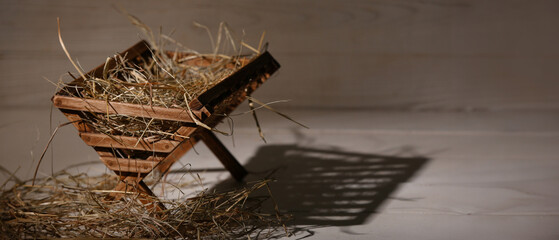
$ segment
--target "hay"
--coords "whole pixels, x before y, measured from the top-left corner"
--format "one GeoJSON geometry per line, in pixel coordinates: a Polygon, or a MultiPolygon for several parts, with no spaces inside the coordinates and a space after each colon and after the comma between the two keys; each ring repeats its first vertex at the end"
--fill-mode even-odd
{"type": "Polygon", "coordinates": [[[116,67],[112,69],[105,69],[102,78],[85,75],[85,80],[78,85],[70,86],[79,91],[73,92],[67,91],[69,95],[77,97],[138,104],[171,108],[186,108],[189,102],[230,75],[241,67],[243,62],[240,57],[226,56],[210,56],[202,54],[184,54],[177,52],[168,52],[160,51],[156,48],[151,51],[151,56],[138,62],[125,60],[121,55],[115,55],[116,67]],[[210,63],[206,66],[199,66],[187,64],[188,61],[197,58],[211,58],[210,63]]]}
{"type": "MultiPolygon", "coordinates": [[[[116,175],[104,175],[91,177],[86,174],[73,175],[62,171],[48,178],[40,179],[33,187],[29,181],[17,184],[13,187],[2,192],[0,200],[0,235],[8,239],[29,238],[82,238],[86,237],[105,238],[177,238],[200,239],[231,239],[270,238],[285,235],[286,231],[282,225],[285,217],[275,213],[265,213],[261,211],[262,202],[271,196],[265,191],[270,180],[256,181],[238,189],[220,193],[201,191],[193,197],[184,196],[173,200],[166,200],[161,202],[168,209],[160,212],[148,208],[139,201],[137,193],[126,192],[126,197],[118,201],[109,201],[107,197],[117,180],[116,175]],[[252,196],[259,190],[258,196],[252,196]]],[[[167,185],[177,186],[181,183],[171,183],[167,185]]]]}

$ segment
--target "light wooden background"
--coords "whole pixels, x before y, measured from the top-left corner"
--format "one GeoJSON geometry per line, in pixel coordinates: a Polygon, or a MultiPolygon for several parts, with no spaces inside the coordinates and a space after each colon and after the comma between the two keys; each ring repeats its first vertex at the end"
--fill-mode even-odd
{"type": "MultiPolygon", "coordinates": [[[[55,88],[42,77],[55,81],[72,67],[59,46],[56,30],[56,16],[61,18],[64,39],[69,50],[85,69],[95,68],[109,56],[130,46],[139,40],[138,32],[112,5],[123,7],[155,29],[162,25],[164,33],[175,29],[175,38],[192,48],[207,51],[211,48],[206,33],[192,25],[193,20],[208,25],[215,33],[220,21],[226,21],[239,36],[245,30],[245,39],[256,46],[262,31],[266,31],[269,49],[282,65],[281,70],[255,93],[259,100],[293,99],[290,103],[275,106],[299,121],[311,126],[310,130],[296,128],[293,124],[269,112],[258,114],[270,146],[300,145],[315,149],[327,148],[346,152],[405,157],[421,156],[430,159],[412,180],[401,184],[378,208],[361,214],[367,215],[365,223],[344,227],[334,226],[317,229],[312,239],[559,239],[559,171],[559,12],[559,1],[523,0],[377,0],[360,1],[310,0],[265,1],[261,0],[221,1],[188,1],[178,0],[150,1],[0,0],[0,168],[0,184],[14,172],[20,179],[30,179],[54,126],[67,121],[58,111],[54,111],[52,125],[49,120],[50,100],[55,88]]],[[[73,127],[65,127],[58,132],[39,170],[39,176],[48,176],[53,172],[67,167],[83,174],[106,170],[93,150],[82,142],[73,127]]],[[[235,120],[235,147],[231,138],[219,137],[245,167],[264,144],[259,138],[251,116],[246,114],[235,120]]],[[[221,165],[203,145],[197,145],[199,156],[191,152],[180,161],[196,169],[220,169],[221,165]]],[[[223,183],[228,177],[228,172],[203,173],[205,184],[223,183]]],[[[302,167],[287,158],[278,172],[290,177],[302,167]]],[[[290,211],[294,205],[282,201],[279,209],[290,211]]],[[[305,189],[294,194],[306,195],[305,189]]]]}
{"type": "Polygon", "coordinates": [[[559,103],[559,1],[473,0],[408,0],[326,1],[258,1],[254,0],[232,1],[77,1],[71,0],[41,1],[11,1],[1,0],[0,17],[0,73],[0,108],[47,107],[54,89],[43,77],[56,81],[61,75],[72,68],[57,42],[56,17],[61,17],[63,37],[71,53],[86,70],[96,67],[107,57],[130,46],[139,39],[138,31],[114,7],[121,6],[156,30],[162,25],[164,33],[175,30],[175,38],[189,47],[203,51],[211,49],[205,30],[194,27],[192,21],[198,21],[216,31],[220,21],[226,21],[238,36],[244,31],[246,40],[256,46],[260,35],[264,30],[270,45],[269,49],[282,65],[281,72],[257,92],[257,97],[266,100],[289,99],[295,100],[283,106],[311,108],[344,108],[455,111],[510,109],[558,109],[559,103]]]}

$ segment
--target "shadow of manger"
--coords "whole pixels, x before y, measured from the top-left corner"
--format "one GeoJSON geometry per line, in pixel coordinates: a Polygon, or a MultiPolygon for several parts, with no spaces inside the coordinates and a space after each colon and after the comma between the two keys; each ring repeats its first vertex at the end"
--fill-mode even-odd
{"type": "MultiPolygon", "coordinates": [[[[267,177],[277,180],[270,184],[273,196],[282,212],[294,216],[289,225],[346,226],[363,224],[367,219],[397,187],[399,183],[407,182],[429,159],[421,157],[400,157],[355,153],[333,150],[314,149],[295,145],[267,145],[260,148],[244,167],[252,174],[247,175],[246,182],[267,177]]],[[[231,188],[235,184],[235,180],[230,179],[215,185],[216,190],[231,188]]]]}

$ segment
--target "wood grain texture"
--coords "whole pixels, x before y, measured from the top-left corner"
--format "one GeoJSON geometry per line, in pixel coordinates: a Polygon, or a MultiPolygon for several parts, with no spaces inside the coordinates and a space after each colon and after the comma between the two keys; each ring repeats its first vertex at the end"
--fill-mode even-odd
{"type": "MultiPolygon", "coordinates": [[[[164,120],[179,121],[189,123],[195,123],[185,109],[158,107],[154,106],[116,102],[109,102],[101,100],[91,99],[83,99],[75,97],[59,96],[58,95],[53,97],[53,103],[55,107],[64,109],[100,113],[126,115],[139,117],[160,119],[164,120]]],[[[203,114],[198,110],[192,110],[192,113],[200,118],[203,114]]]]}
{"type": "Polygon", "coordinates": [[[341,1],[337,0],[264,2],[252,0],[234,1],[183,1],[175,0],[155,3],[150,1],[80,1],[58,0],[46,2],[3,0],[1,9],[0,70],[4,74],[0,84],[0,107],[29,107],[46,106],[54,88],[42,76],[54,81],[72,68],[59,46],[56,36],[56,17],[61,17],[63,37],[71,54],[85,70],[98,66],[106,58],[138,41],[138,31],[110,5],[120,5],[155,29],[162,25],[164,33],[175,30],[174,37],[189,47],[203,52],[211,49],[205,30],[192,26],[193,20],[207,25],[215,32],[220,21],[226,21],[238,36],[247,33],[243,38],[252,45],[257,45],[261,32],[266,30],[266,38],[270,43],[270,50],[283,67],[278,76],[255,95],[263,100],[294,99],[284,106],[332,108],[344,107],[420,110],[531,109],[559,109],[559,103],[559,67],[559,30],[556,26],[559,22],[559,1],[459,0],[439,1],[405,0],[341,1]]]}
{"type": "Polygon", "coordinates": [[[110,137],[104,134],[96,133],[87,133],[83,132],[79,134],[82,139],[87,145],[97,147],[120,148],[138,150],[158,152],[170,152],[180,143],[179,141],[165,140],[160,140],[152,143],[149,139],[144,138],[140,140],[140,139],[136,137],[118,136],[112,136],[110,137]]]}
{"type": "Polygon", "coordinates": [[[111,170],[118,172],[137,173],[146,174],[151,172],[161,159],[151,161],[139,159],[128,159],[109,157],[100,157],[101,161],[111,170]]]}

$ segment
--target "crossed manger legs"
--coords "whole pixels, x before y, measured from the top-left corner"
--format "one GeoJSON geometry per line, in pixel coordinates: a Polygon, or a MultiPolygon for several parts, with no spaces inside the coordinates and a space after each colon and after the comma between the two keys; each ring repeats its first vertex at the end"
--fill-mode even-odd
{"type": "MultiPolygon", "coordinates": [[[[166,157],[155,165],[153,169],[157,168],[161,173],[166,174],[174,163],[187,152],[200,140],[206,144],[209,148],[236,180],[240,181],[248,174],[245,169],[226,148],[213,132],[201,127],[184,127],[178,130],[182,136],[189,137],[183,141],[166,157]]],[[[117,200],[123,197],[125,192],[136,192],[142,195],[146,195],[151,197],[155,196],[148,186],[142,181],[151,171],[146,169],[146,171],[126,172],[115,170],[111,162],[110,158],[115,156],[104,156],[106,153],[100,153],[102,161],[120,177],[120,181],[114,189],[116,191],[110,194],[110,198],[117,200]]],[[[145,204],[150,204],[153,202],[147,198],[143,197],[138,199],[145,204]]],[[[123,169],[129,170],[131,166],[119,166],[123,169]]],[[[160,203],[157,207],[164,208],[160,203]]],[[[135,164],[131,160],[128,164],[135,164]]],[[[137,164],[133,169],[138,169],[137,164]]],[[[136,164],[141,160],[137,160],[136,164]]]]}

